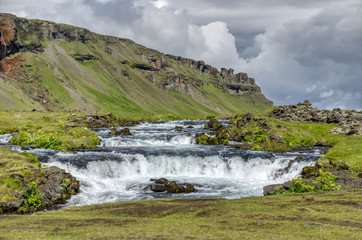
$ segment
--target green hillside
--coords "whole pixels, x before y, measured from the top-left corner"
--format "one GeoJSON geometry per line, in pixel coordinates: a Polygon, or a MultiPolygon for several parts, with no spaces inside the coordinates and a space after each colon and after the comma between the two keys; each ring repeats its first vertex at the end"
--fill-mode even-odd
{"type": "Polygon", "coordinates": [[[171,113],[187,117],[201,117],[209,115],[222,115],[240,112],[255,112],[262,111],[273,103],[266,99],[255,82],[244,73],[234,74],[232,69],[219,71],[203,62],[164,54],[137,44],[130,40],[96,34],[84,29],[45,21],[21,19],[9,14],[0,14],[0,28],[3,32],[7,48],[7,57],[1,60],[0,87],[0,110],[28,110],[32,109],[52,111],[92,111],[111,112],[132,117],[140,117],[171,113]]]}

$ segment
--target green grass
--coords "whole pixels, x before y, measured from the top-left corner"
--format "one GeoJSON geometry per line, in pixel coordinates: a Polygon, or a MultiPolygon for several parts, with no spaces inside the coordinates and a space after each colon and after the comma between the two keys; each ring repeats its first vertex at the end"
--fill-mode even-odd
{"type": "MultiPolygon", "coordinates": [[[[344,169],[351,171],[362,172],[362,136],[353,136],[329,133],[331,130],[339,125],[336,124],[291,122],[287,122],[268,117],[260,114],[255,117],[260,120],[249,122],[241,128],[234,127],[222,131],[218,136],[220,139],[231,131],[234,135],[241,136],[245,140],[241,143],[241,147],[245,147],[249,149],[271,151],[289,151],[312,146],[326,146],[331,147],[324,157],[320,158],[317,163],[318,167],[344,169]],[[272,133],[282,136],[284,143],[278,143],[271,141],[268,136],[272,133]],[[259,125],[265,122],[267,125],[267,129],[259,125]]],[[[236,115],[229,122],[236,125],[239,119],[241,119],[242,115],[236,115]]]]}
{"type": "Polygon", "coordinates": [[[15,135],[11,141],[13,144],[24,145],[32,145],[44,148],[48,148],[64,150],[83,148],[95,148],[99,142],[99,140],[95,132],[90,130],[79,127],[73,127],[66,131],[64,129],[65,124],[72,125],[75,125],[70,121],[75,118],[79,118],[87,114],[85,113],[76,113],[34,112],[2,112],[0,116],[0,134],[3,134],[16,132],[20,132],[20,135],[15,135]]]}
{"type": "Polygon", "coordinates": [[[6,148],[0,148],[0,202],[5,202],[7,201],[16,200],[15,193],[21,193],[25,190],[25,186],[19,178],[16,178],[17,175],[21,175],[30,178],[35,177],[36,171],[33,170],[39,169],[40,165],[41,165],[37,158],[35,154],[27,153],[21,153],[10,150],[6,148]]]}
{"type": "Polygon", "coordinates": [[[0,226],[3,239],[19,239],[23,238],[32,239],[279,239],[360,239],[362,226],[362,216],[361,212],[362,194],[361,190],[352,192],[328,192],[257,197],[250,197],[233,200],[217,199],[181,199],[159,200],[147,200],[131,202],[122,202],[80,207],[70,207],[60,211],[40,212],[30,215],[5,215],[0,217],[0,226]]]}
{"type": "Polygon", "coordinates": [[[362,136],[356,137],[351,136],[347,137],[341,139],[334,145],[332,149],[329,150],[325,156],[318,161],[322,164],[327,160],[331,165],[336,166],[340,168],[358,172],[362,172],[362,136]]]}
{"type": "MultiPolygon", "coordinates": [[[[108,37],[107,41],[103,36],[95,35],[98,41],[83,43],[79,41],[42,41],[45,51],[37,53],[26,52],[29,60],[21,63],[28,76],[24,75],[29,81],[25,82],[16,82],[5,76],[0,76],[2,83],[0,89],[0,109],[11,110],[51,109],[53,111],[66,111],[70,110],[111,112],[128,117],[151,117],[155,115],[161,115],[174,114],[185,117],[205,117],[209,115],[223,116],[241,112],[260,112],[266,108],[261,105],[256,106],[247,104],[249,98],[258,98],[257,94],[244,97],[238,97],[227,94],[210,84],[215,81],[214,77],[205,73],[201,74],[196,70],[184,64],[179,64],[175,59],[165,56],[158,52],[128,41],[108,37]],[[136,64],[152,65],[144,59],[162,59],[164,65],[168,67],[167,71],[154,72],[158,83],[164,82],[170,77],[183,76],[188,84],[189,92],[177,93],[161,89],[150,81],[150,72],[144,71],[132,66],[136,64]],[[86,62],[75,61],[74,55],[81,55],[92,54],[96,59],[86,62]],[[50,103],[43,106],[39,104],[39,93],[47,96],[50,103]],[[191,82],[195,80],[204,82],[204,86],[199,87],[191,82]],[[104,51],[106,47],[111,47],[114,51],[110,55],[104,51]],[[125,71],[130,76],[125,76],[125,71]]],[[[40,35],[33,31],[27,36],[25,32],[20,33],[27,42],[29,37],[35,39],[40,35]]],[[[73,34],[77,28],[65,25],[61,25],[73,34]]]]}
{"type": "Polygon", "coordinates": [[[318,161],[323,167],[331,167],[327,165],[341,169],[362,172],[362,136],[356,136],[340,135],[329,133],[329,131],[337,126],[337,124],[307,123],[293,123],[276,120],[271,120],[274,126],[273,127],[274,131],[282,136],[286,142],[292,145],[310,146],[317,145],[323,145],[332,147],[323,158],[318,161]],[[276,125],[281,125],[283,128],[276,128],[276,125]]]}

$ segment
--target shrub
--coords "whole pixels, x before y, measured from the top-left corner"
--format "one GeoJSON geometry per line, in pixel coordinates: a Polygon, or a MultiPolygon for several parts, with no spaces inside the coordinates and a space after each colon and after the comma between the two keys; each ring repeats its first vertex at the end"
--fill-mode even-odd
{"type": "Polygon", "coordinates": [[[328,191],[334,191],[339,190],[341,186],[340,185],[336,185],[335,182],[338,178],[331,173],[329,172],[325,172],[323,168],[319,169],[319,176],[314,181],[304,180],[302,178],[292,179],[292,186],[290,187],[288,191],[283,191],[279,192],[279,194],[288,193],[303,193],[307,192],[328,191]]]}
{"type": "Polygon", "coordinates": [[[37,189],[37,185],[35,182],[31,182],[28,186],[29,187],[27,191],[22,194],[22,196],[24,199],[24,201],[22,205],[18,210],[20,212],[26,213],[27,212],[33,212],[37,210],[42,204],[41,199],[42,197],[40,192],[38,188],[37,189]]]}
{"type": "Polygon", "coordinates": [[[68,178],[64,178],[62,182],[63,191],[62,194],[62,198],[65,199],[67,195],[69,188],[69,187],[71,183],[69,179],[68,178]]]}
{"type": "Polygon", "coordinates": [[[46,148],[50,149],[61,150],[61,146],[62,142],[60,140],[56,139],[56,133],[50,133],[46,134],[41,130],[40,130],[36,132],[32,132],[20,131],[19,135],[12,136],[14,137],[10,139],[10,144],[23,145],[32,145],[37,146],[41,148],[46,148]]]}

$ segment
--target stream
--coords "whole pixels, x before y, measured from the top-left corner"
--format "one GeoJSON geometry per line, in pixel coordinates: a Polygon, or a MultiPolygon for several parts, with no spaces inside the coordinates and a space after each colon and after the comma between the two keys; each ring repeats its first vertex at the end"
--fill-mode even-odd
{"type": "MultiPolygon", "coordinates": [[[[42,164],[49,166],[57,166],[69,172],[80,181],[81,192],[68,200],[64,206],[96,204],[119,201],[128,201],[144,199],[181,197],[182,198],[226,198],[230,199],[251,196],[263,196],[263,186],[276,183],[282,183],[298,176],[303,167],[314,165],[315,161],[322,155],[322,149],[314,148],[308,151],[279,153],[245,150],[237,149],[231,146],[212,145],[194,145],[194,137],[196,133],[209,131],[202,128],[207,121],[192,120],[194,121],[182,120],[184,121],[172,121],[144,122],[135,127],[129,127],[133,135],[129,136],[117,136],[109,134],[110,129],[103,128],[95,130],[102,141],[99,148],[67,152],[39,149],[32,147],[11,146],[13,149],[32,152],[37,154],[42,164]],[[193,183],[197,192],[172,194],[152,192],[149,188],[151,178],[160,178],[162,177],[181,183],[193,183]],[[298,161],[294,161],[289,170],[284,172],[279,170],[286,167],[296,156],[300,156],[298,161]],[[176,126],[184,126],[182,130],[172,130],[176,126]]],[[[12,135],[0,135],[0,144],[6,144],[12,135]]],[[[225,120],[222,124],[228,124],[225,120]]]]}

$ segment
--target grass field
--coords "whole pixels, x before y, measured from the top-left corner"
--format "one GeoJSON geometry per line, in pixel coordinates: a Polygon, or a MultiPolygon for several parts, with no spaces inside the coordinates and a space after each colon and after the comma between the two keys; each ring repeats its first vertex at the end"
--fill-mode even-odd
{"type": "Polygon", "coordinates": [[[362,233],[362,191],[351,191],[349,192],[326,192],[258,197],[250,197],[233,200],[217,199],[181,199],[159,200],[147,200],[131,202],[122,202],[80,207],[71,207],[58,211],[40,212],[29,215],[0,215],[0,239],[279,239],[329,239],[361,239],[362,233]]]}

